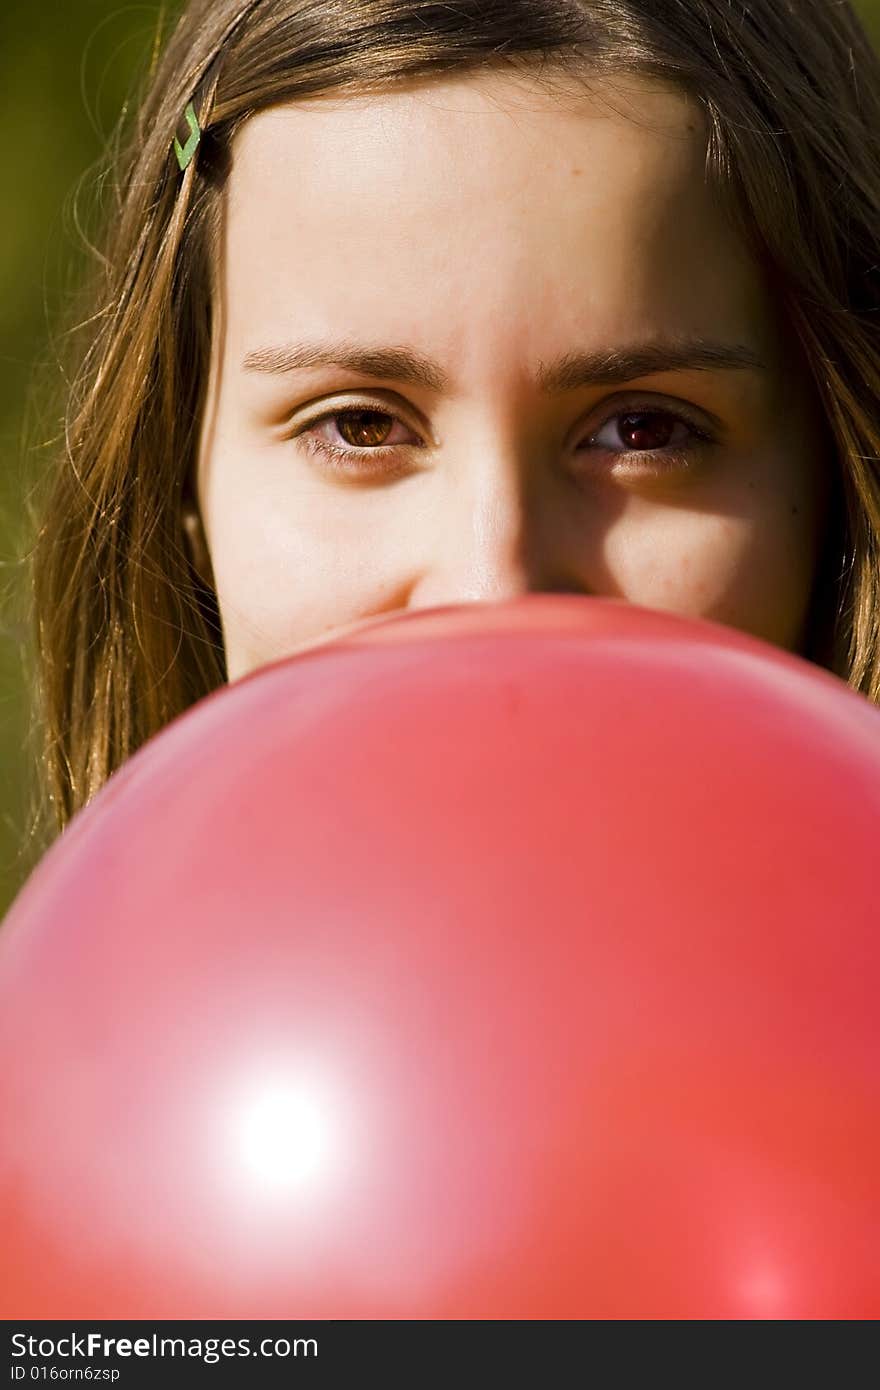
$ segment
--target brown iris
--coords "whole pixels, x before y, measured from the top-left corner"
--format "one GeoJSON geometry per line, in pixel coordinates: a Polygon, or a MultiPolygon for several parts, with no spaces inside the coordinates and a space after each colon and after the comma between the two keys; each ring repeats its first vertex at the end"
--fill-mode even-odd
{"type": "Polygon", "coordinates": [[[393,424],[393,417],[378,411],[377,410],[348,410],[338,417],[337,429],[347,444],[355,448],[366,448],[378,446],[383,444],[393,424]]]}
{"type": "Polygon", "coordinates": [[[659,450],[668,446],[676,422],[671,416],[655,411],[629,413],[621,416],[618,431],[621,438],[629,449],[650,451],[659,450]]]}

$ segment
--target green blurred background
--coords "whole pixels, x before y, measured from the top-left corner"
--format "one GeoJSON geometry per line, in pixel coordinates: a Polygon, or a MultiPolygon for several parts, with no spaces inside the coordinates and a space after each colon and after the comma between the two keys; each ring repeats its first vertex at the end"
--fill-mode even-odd
{"type": "MultiPolygon", "coordinates": [[[[0,220],[0,574],[2,604],[0,630],[0,917],[31,867],[34,850],[28,851],[30,699],[21,656],[29,638],[19,598],[21,561],[27,539],[23,501],[49,452],[24,448],[58,433],[57,419],[39,420],[39,397],[29,395],[41,362],[52,362],[55,322],[86,258],[77,229],[76,187],[100,161],[118,114],[149,67],[160,25],[166,34],[184,0],[123,5],[104,0],[45,0],[33,5],[7,0],[0,4],[0,167],[3,211],[0,220]]],[[[857,6],[876,44],[880,42],[880,0],[858,0],[857,6]]]]}

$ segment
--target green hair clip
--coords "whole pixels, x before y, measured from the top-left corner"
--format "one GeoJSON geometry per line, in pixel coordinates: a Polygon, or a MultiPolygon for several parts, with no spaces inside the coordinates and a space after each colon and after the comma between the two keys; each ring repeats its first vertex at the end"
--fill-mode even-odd
{"type": "Polygon", "coordinates": [[[181,170],[185,170],[192,159],[201,137],[201,131],[192,101],[190,101],[185,112],[185,119],[188,124],[190,133],[184,146],[182,145],[176,135],[174,141],[174,150],[181,170]]]}
{"type": "Polygon", "coordinates": [[[188,167],[192,160],[203,133],[196,115],[194,102],[198,100],[204,115],[206,108],[204,97],[209,99],[216,82],[217,74],[227,44],[242,24],[258,6],[260,0],[240,0],[239,7],[226,24],[216,43],[212,58],[196,86],[190,89],[193,95],[178,126],[179,132],[184,129],[184,120],[190,132],[182,143],[176,134],[172,145],[181,171],[188,167]]]}

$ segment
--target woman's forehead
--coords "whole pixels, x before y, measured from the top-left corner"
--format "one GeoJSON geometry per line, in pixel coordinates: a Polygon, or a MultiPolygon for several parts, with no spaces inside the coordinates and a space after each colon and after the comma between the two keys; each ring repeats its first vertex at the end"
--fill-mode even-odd
{"type": "Polygon", "coordinates": [[[307,336],[327,334],[406,341],[416,338],[460,361],[470,352],[497,357],[500,341],[539,355],[556,349],[561,337],[609,338],[728,333],[766,347],[767,315],[762,283],[705,178],[705,129],[696,103],[671,87],[626,76],[560,94],[517,76],[494,73],[425,83],[381,95],[310,100],[268,110],[249,120],[236,139],[225,209],[223,282],[228,346],[239,358],[285,338],[293,322],[307,336]]]}

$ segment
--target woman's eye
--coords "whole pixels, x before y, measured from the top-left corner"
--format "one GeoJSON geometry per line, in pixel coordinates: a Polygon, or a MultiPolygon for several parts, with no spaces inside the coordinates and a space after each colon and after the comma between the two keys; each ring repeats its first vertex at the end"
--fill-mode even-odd
{"type": "Polygon", "coordinates": [[[399,447],[422,443],[418,437],[409,438],[407,427],[394,415],[377,407],[365,405],[326,413],[303,426],[294,437],[301,437],[305,448],[311,452],[330,459],[335,471],[356,476],[370,477],[374,464],[381,463],[383,477],[407,471],[407,464],[399,458],[399,447]],[[389,460],[393,465],[389,471],[389,460]]]}
{"type": "Polygon", "coordinates": [[[658,408],[644,408],[618,412],[604,422],[600,430],[589,439],[585,447],[597,447],[622,456],[634,463],[647,461],[664,466],[687,466],[699,443],[712,442],[709,433],[694,422],[679,414],[658,408]]]}

